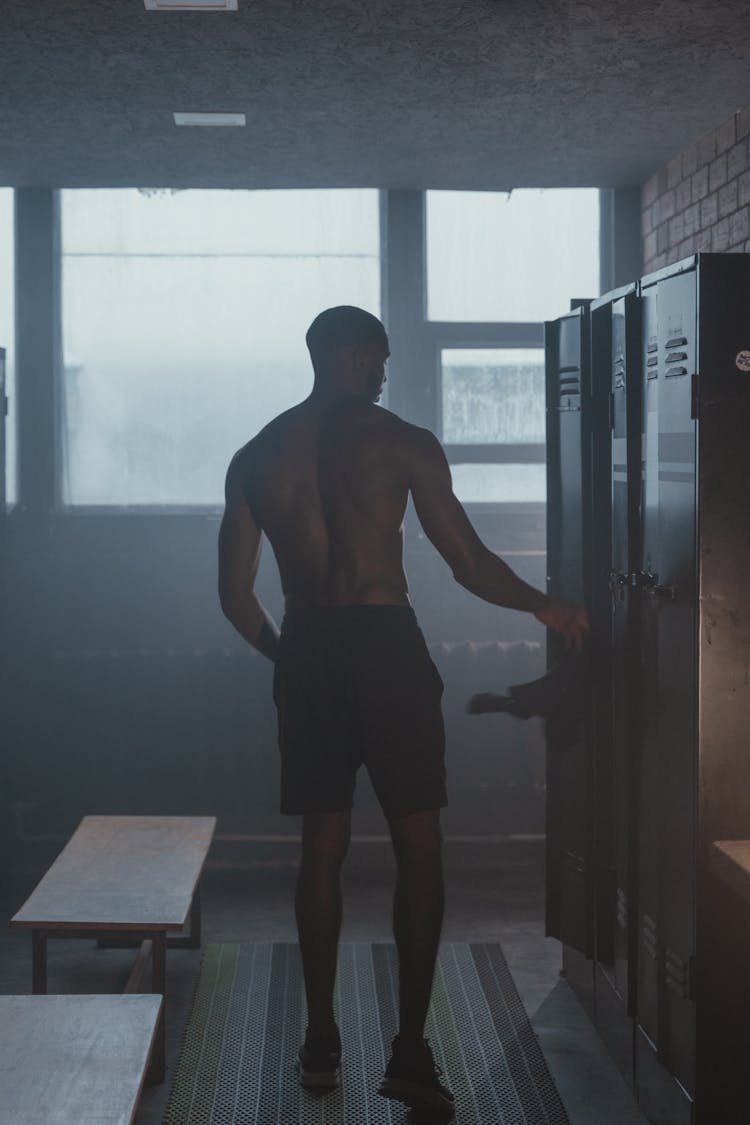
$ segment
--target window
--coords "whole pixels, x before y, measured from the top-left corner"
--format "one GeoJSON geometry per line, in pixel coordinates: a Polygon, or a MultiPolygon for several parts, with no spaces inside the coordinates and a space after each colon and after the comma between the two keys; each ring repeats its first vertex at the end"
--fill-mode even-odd
{"type": "Polygon", "coordinates": [[[437,346],[441,436],[451,463],[455,492],[465,504],[540,505],[546,500],[543,322],[568,311],[572,299],[597,296],[600,285],[600,192],[595,189],[522,190],[510,193],[427,191],[425,233],[427,265],[425,329],[437,346]]]}
{"type": "Polygon", "coordinates": [[[12,189],[0,189],[0,348],[5,349],[5,391],[8,401],[8,415],[6,419],[0,418],[0,424],[5,424],[5,482],[6,504],[11,505],[17,501],[17,413],[15,375],[15,320],[14,295],[15,291],[14,244],[14,193],[12,189]]]}
{"type": "Polygon", "coordinates": [[[442,436],[450,462],[456,494],[463,502],[484,503],[540,503],[545,501],[545,402],[543,349],[478,349],[442,349],[441,371],[442,436]]]}
{"type": "Polygon", "coordinates": [[[520,443],[545,444],[544,349],[507,349],[445,349],[442,353],[442,409],[444,442],[455,444],[486,444],[515,445],[520,443]]]}
{"type": "Polygon", "coordinates": [[[379,193],[362,190],[292,191],[204,191],[70,190],[61,192],[63,361],[63,501],[70,505],[215,505],[221,503],[224,477],[230,456],[276,414],[308,394],[313,378],[303,337],[311,320],[322,308],[341,303],[357,304],[380,315],[379,193]]]}
{"type": "Polygon", "coordinates": [[[427,191],[427,311],[430,321],[541,322],[568,311],[571,298],[596,296],[599,291],[599,192],[595,189],[565,189],[543,190],[522,189],[510,193],[427,191]]]}

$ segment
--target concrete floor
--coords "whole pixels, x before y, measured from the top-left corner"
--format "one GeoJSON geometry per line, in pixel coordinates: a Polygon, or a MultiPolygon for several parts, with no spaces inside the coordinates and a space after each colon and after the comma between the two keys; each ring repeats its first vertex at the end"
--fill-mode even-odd
{"type": "MultiPolygon", "coordinates": [[[[515,981],[573,1125],[636,1125],[645,1123],[629,1091],[567,983],[560,977],[561,951],[559,943],[544,936],[544,882],[542,866],[531,856],[510,855],[502,862],[448,846],[446,857],[448,899],[444,933],[445,941],[500,942],[515,981]]],[[[291,903],[294,879],[293,849],[287,848],[281,858],[267,858],[251,869],[208,871],[203,882],[203,943],[214,941],[295,941],[291,903]]],[[[390,926],[390,896],[394,869],[385,848],[358,854],[355,846],[345,873],[345,914],[342,940],[392,941],[390,926]]],[[[124,984],[132,961],[132,952],[96,950],[90,942],[51,942],[49,964],[49,991],[112,992],[124,984]]],[[[168,954],[168,1069],[165,1084],[145,1089],[135,1125],[160,1125],[199,968],[200,951],[174,950],[168,954]]],[[[0,936],[0,993],[30,992],[30,943],[28,935],[4,929],[0,936]]],[[[35,880],[19,880],[2,898],[3,913],[8,919],[32,888],[35,880]]]]}

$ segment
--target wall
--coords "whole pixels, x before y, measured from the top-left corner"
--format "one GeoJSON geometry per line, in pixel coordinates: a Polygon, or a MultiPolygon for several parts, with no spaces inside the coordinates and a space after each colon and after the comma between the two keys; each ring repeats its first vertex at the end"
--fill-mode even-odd
{"type": "MultiPolygon", "coordinates": [[[[43,526],[17,511],[9,520],[1,674],[3,753],[0,803],[8,802],[13,852],[27,864],[43,852],[45,836],[68,834],[84,813],[218,814],[220,833],[278,835],[298,828],[278,813],[278,762],[270,664],[247,647],[221,616],[216,596],[216,516],[55,515],[43,526]]],[[[444,824],[449,835],[544,832],[544,759],[540,726],[501,716],[468,717],[463,710],[469,694],[531,679],[543,672],[544,638],[540,625],[526,615],[488,607],[456,586],[448,569],[428,544],[405,554],[415,607],[444,681],[451,802],[444,824]]],[[[540,529],[489,540],[494,549],[510,551],[510,561],[536,586],[544,583],[544,552],[522,550],[531,541],[539,542],[540,529]]],[[[260,596],[279,620],[282,610],[278,578],[271,553],[265,552],[258,582],[260,596]]],[[[355,832],[381,835],[385,827],[368,786],[362,781],[355,832]]]]}
{"type": "MultiPolygon", "coordinates": [[[[58,353],[54,197],[42,188],[17,193],[21,253],[16,264],[22,504],[8,518],[0,588],[0,851],[10,851],[14,866],[42,863],[85,813],[218,814],[220,834],[280,836],[298,830],[298,823],[278,814],[278,760],[270,665],[246,646],[220,614],[216,592],[216,540],[219,514],[59,509],[56,503],[56,357],[58,353]]],[[[537,834],[544,832],[544,747],[540,725],[500,716],[467,717],[464,702],[475,691],[500,690],[543,673],[544,629],[527,615],[489,607],[456,586],[448,569],[409,517],[405,538],[405,561],[415,607],[444,680],[451,805],[444,820],[447,835],[537,834]]],[[[514,517],[480,516],[477,526],[488,547],[503,554],[525,579],[540,588],[545,582],[545,517],[541,509],[514,517]]],[[[429,425],[433,399],[413,373],[428,373],[434,356],[419,353],[395,313],[391,332],[395,360],[388,382],[402,398],[390,404],[410,419],[429,425]]],[[[382,834],[386,828],[368,786],[363,783],[357,801],[356,834],[382,834]]],[[[265,551],[258,580],[259,594],[278,620],[282,610],[278,576],[270,551],[265,551]]],[[[389,276],[390,304],[402,309],[395,282],[416,290],[407,266],[393,255],[389,276]]],[[[403,250],[403,239],[388,242],[403,250]]]]}
{"type": "Polygon", "coordinates": [[[644,272],[654,271],[697,252],[750,252],[750,170],[748,162],[748,141],[750,137],[750,107],[746,107],[675,156],[645,183],[642,193],[642,221],[644,272]]]}

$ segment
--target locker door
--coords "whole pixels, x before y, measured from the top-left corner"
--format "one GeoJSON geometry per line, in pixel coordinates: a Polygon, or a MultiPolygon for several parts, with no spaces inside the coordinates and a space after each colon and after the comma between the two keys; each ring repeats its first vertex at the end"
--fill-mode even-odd
{"type": "Polygon", "coordinates": [[[643,508],[642,562],[640,579],[643,728],[641,764],[639,886],[640,925],[638,1019],[662,1061],[688,1091],[694,1090],[695,1009],[690,998],[690,967],[694,944],[695,693],[695,482],[696,434],[692,411],[692,388],[696,351],[696,275],[693,271],[666,278],[644,290],[645,343],[651,366],[645,370],[642,504],[643,508]]]}
{"type": "Polygon", "coordinates": [[[660,856],[659,916],[663,1021],[659,1041],[660,1058],[690,1093],[694,1090],[695,1009],[690,996],[690,965],[694,953],[695,795],[697,771],[695,725],[697,706],[695,624],[696,584],[696,424],[692,416],[693,375],[696,371],[697,295],[695,270],[660,281],[657,293],[660,359],[658,423],[658,521],[659,555],[648,569],[644,589],[645,613],[655,619],[650,632],[656,636],[656,681],[658,693],[658,747],[651,746],[660,764],[660,856]]]}
{"type": "MultiPolygon", "coordinates": [[[[660,789],[659,785],[658,676],[658,604],[656,600],[645,601],[642,588],[639,584],[638,603],[640,618],[640,673],[637,696],[641,729],[641,741],[635,813],[637,824],[638,947],[637,958],[637,1025],[655,1050],[659,1041],[659,846],[660,789]]],[[[642,291],[642,390],[640,508],[641,520],[639,574],[660,574],[658,437],[659,433],[659,344],[657,286],[642,291]]]]}
{"type": "MultiPolygon", "coordinates": [[[[585,602],[584,577],[585,538],[588,525],[590,474],[588,470],[588,445],[583,436],[586,414],[583,404],[588,386],[588,314],[581,308],[545,327],[547,398],[548,470],[548,588],[551,595],[585,602]]],[[[592,767],[587,719],[581,700],[575,700],[547,725],[547,932],[590,957],[592,949],[592,898],[591,825],[592,767]]],[[[561,651],[556,637],[548,635],[548,665],[553,663],[561,651]]]]}
{"type": "Polygon", "coordinates": [[[611,563],[610,576],[612,652],[612,694],[613,856],[616,884],[614,910],[614,985],[626,1003],[628,1014],[635,1014],[638,898],[637,893],[637,800],[640,735],[637,702],[639,671],[637,596],[632,577],[639,568],[641,403],[640,309],[637,297],[633,292],[614,301],[611,308],[611,358],[610,369],[611,395],[611,563]]]}
{"type": "Polygon", "coordinates": [[[611,599],[609,578],[611,569],[611,468],[610,397],[612,341],[612,302],[606,298],[591,304],[590,322],[592,423],[590,432],[592,490],[590,567],[587,583],[588,605],[591,621],[591,693],[594,778],[594,838],[595,884],[594,925],[595,957],[612,985],[614,981],[614,928],[616,885],[613,854],[614,844],[613,819],[614,793],[612,752],[612,728],[611,599]]]}

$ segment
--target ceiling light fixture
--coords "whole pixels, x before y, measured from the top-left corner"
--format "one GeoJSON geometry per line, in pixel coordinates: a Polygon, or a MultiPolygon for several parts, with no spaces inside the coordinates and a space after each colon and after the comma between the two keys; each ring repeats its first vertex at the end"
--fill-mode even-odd
{"type": "Polygon", "coordinates": [[[238,11],[238,0],[191,0],[154,0],[144,0],[145,10],[152,11],[238,11]]]}
{"type": "Polygon", "coordinates": [[[244,113],[206,112],[193,113],[185,112],[173,112],[175,125],[182,126],[246,126],[246,118],[244,113]]]}

